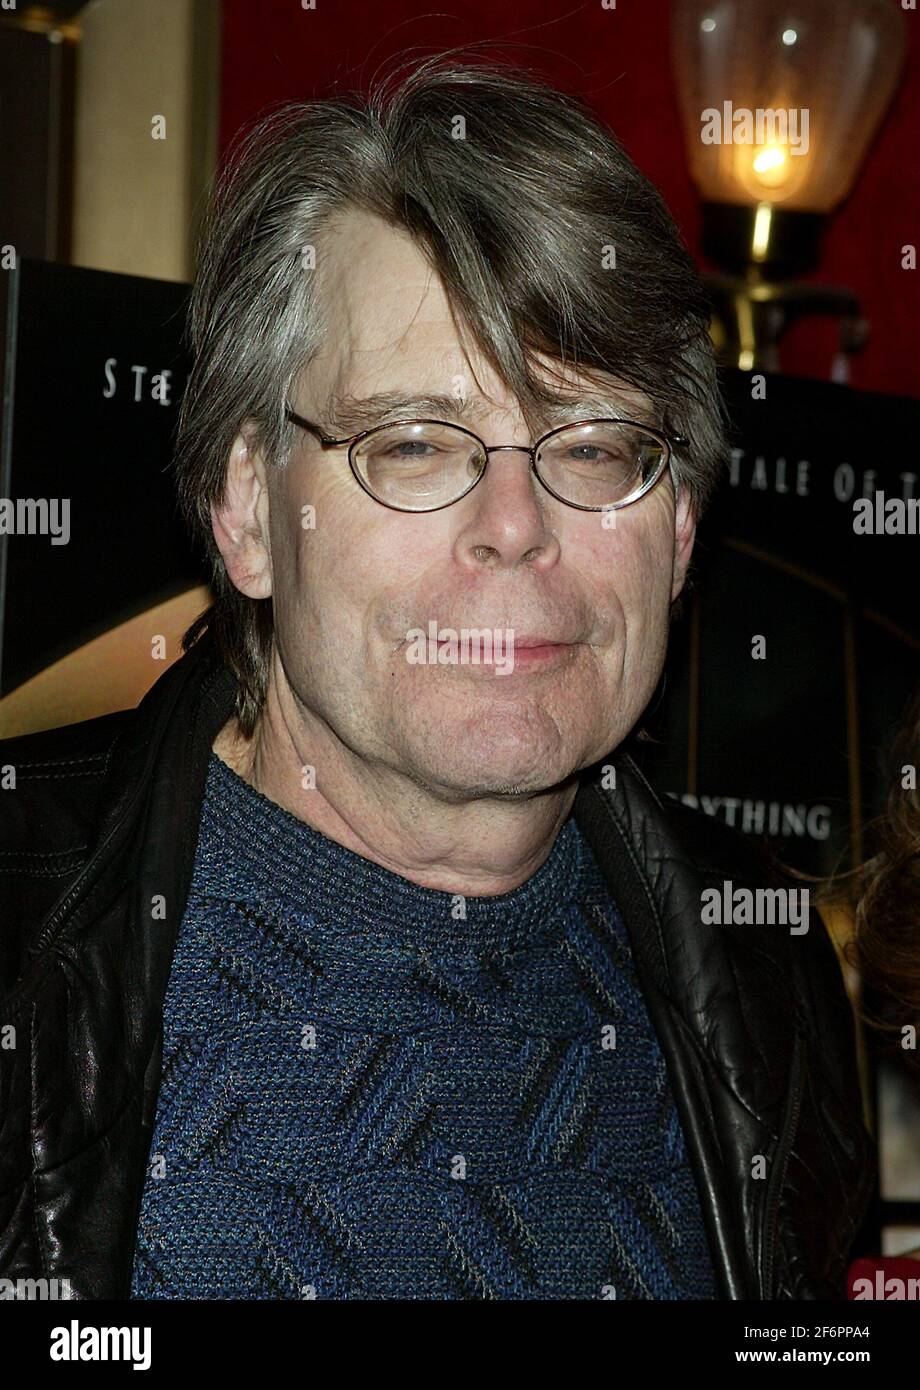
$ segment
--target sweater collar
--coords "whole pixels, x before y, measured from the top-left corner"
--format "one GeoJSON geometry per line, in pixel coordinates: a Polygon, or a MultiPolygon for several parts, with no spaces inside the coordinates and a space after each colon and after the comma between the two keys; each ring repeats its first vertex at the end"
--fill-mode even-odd
{"type": "Polygon", "coordinates": [[[362,937],[429,950],[441,955],[486,951],[500,954],[531,946],[552,935],[563,915],[577,905],[582,889],[586,847],[572,818],[565,822],[544,861],[526,881],[511,891],[491,896],[466,896],[424,887],[330,839],[258,791],[212,752],[209,760],[196,861],[196,881],[210,894],[278,908],[294,916],[307,916],[316,929],[338,939],[362,937]]]}

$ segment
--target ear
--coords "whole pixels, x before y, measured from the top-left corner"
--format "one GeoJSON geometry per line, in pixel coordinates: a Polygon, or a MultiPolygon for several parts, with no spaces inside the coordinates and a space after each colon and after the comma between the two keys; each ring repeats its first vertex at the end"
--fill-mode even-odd
{"type": "Polygon", "coordinates": [[[688,488],[684,487],[678,490],[675,506],[675,535],[671,603],[675,601],[683,588],[692,553],[695,538],[696,521],[688,488]]]}
{"type": "Polygon", "coordinates": [[[268,523],[268,494],[264,461],[256,446],[254,427],[245,424],[231,447],[223,500],[210,506],[213,534],[231,580],[242,593],[251,598],[267,598],[273,593],[268,523]]]}

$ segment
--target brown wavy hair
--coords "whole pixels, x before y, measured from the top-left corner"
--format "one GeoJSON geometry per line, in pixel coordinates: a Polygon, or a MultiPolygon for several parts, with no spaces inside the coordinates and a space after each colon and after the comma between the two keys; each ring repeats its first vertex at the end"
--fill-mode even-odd
{"type": "Polygon", "coordinates": [[[896,1054],[920,1069],[920,1050],[901,1047],[902,1030],[909,1025],[920,1031],[920,791],[916,786],[920,747],[920,686],[910,698],[885,755],[885,780],[888,790],[883,811],[865,826],[866,840],[874,852],[853,870],[836,872],[821,881],[813,900],[818,907],[840,907],[854,917],[854,933],[843,949],[844,960],[859,973],[863,986],[861,999],[854,1005],[860,1017],[876,1034],[882,1053],[896,1054]],[[912,771],[913,786],[904,787],[905,773],[912,771]]]}

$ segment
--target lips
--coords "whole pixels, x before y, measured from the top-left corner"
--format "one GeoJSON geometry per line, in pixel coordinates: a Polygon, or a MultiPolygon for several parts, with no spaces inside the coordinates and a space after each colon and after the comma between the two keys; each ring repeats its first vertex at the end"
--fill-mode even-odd
{"type": "Polygon", "coordinates": [[[523,650],[531,648],[573,645],[568,640],[542,636],[532,636],[534,637],[512,638],[515,650],[523,650]]]}
{"type": "MultiPolygon", "coordinates": [[[[506,629],[511,634],[507,641],[517,650],[533,648],[574,645],[569,639],[562,639],[540,635],[523,637],[513,636],[513,629],[506,629]]],[[[472,625],[466,628],[457,628],[456,632],[469,631],[497,631],[492,629],[472,625]]],[[[452,639],[438,639],[438,646],[447,645],[452,639]]]]}

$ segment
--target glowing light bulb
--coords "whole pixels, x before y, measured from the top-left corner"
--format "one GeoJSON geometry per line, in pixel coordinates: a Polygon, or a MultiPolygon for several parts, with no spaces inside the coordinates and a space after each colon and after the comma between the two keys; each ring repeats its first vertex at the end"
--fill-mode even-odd
{"type": "Polygon", "coordinates": [[[753,169],[759,174],[763,174],[783,164],[786,158],[785,154],[780,148],[772,147],[764,150],[756,156],[753,162],[753,169]]]}
{"type": "Polygon", "coordinates": [[[791,174],[788,152],[784,147],[775,144],[756,148],[750,166],[757,183],[764,188],[777,189],[785,185],[791,174]]]}

